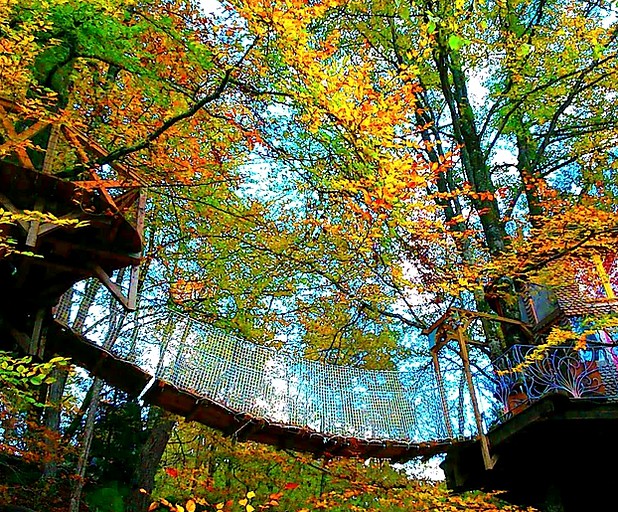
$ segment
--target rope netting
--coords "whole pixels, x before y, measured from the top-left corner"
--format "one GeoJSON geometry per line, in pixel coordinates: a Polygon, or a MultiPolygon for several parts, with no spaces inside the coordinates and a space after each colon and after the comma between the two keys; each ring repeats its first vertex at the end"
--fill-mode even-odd
{"type": "Polygon", "coordinates": [[[234,411],[280,424],[310,429],[325,434],[365,439],[398,440],[415,443],[476,436],[470,403],[457,394],[458,385],[453,387],[455,395],[447,397],[448,411],[441,399],[435,374],[430,364],[405,371],[382,371],[334,365],[308,360],[299,355],[251,343],[224,331],[165,308],[143,306],[128,314],[120,310],[101,289],[94,291],[87,283],[72,290],[60,301],[55,317],[117,357],[141,368],[154,377],[199,397],[205,397],[234,411]]]}

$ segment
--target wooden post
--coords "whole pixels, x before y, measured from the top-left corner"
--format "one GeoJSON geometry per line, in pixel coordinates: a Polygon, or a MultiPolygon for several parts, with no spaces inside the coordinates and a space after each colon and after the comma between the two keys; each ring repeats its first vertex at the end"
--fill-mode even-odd
{"type": "MultiPolygon", "coordinates": [[[[139,282],[140,264],[132,266],[131,270],[128,294],[128,309],[133,312],[137,306],[137,298],[139,282]]],[[[147,196],[146,191],[144,188],[140,189],[137,208],[136,223],[136,229],[143,243],[143,233],[145,217],[145,209],[147,196]]]]}
{"type": "Polygon", "coordinates": [[[437,352],[432,350],[432,356],[434,368],[438,384],[438,388],[440,396],[442,409],[449,438],[453,439],[454,435],[449,413],[447,403],[441,372],[440,366],[438,358],[437,352]]]}
{"type": "Polygon", "coordinates": [[[489,441],[483,430],[482,420],[470,369],[469,357],[461,325],[457,325],[457,335],[462,361],[472,403],[481,446],[483,460],[485,468],[489,470],[494,467],[496,460],[491,456],[490,452],[489,441]]]}
{"type": "Polygon", "coordinates": [[[45,339],[43,333],[43,323],[45,316],[46,309],[39,309],[36,313],[35,320],[29,346],[29,354],[42,358],[44,354],[45,344],[45,339]]]}

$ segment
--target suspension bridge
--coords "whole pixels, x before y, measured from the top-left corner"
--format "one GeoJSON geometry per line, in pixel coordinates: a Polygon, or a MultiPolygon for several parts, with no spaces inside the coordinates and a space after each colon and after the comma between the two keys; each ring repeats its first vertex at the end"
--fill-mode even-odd
{"type": "Polygon", "coordinates": [[[257,345],[165,308],[138,307],[134,312],[123,311],[107,298],[103,286],[79,286],[63,296],[55,310],[55,320],[48,335],[54,351],[69,356],[76,362],[113,385],[147,402],[159,405],[188,419],[214,427],[238,439],[249,439],[285,448],[329,456],[372,457],[404,461],[418,456],[427,457],[446,451],[453,443],[473,439],[478,433],[472,418],[467,392],[451,402],[453,407],[445,407],[433,367],[429,362],[412,369],[383,371],[333,365],[306,359],[302,355],[257,345]]]}
{"type": "MultiPolygon", "coordinates": [[[[52,352],[65,355],[111,385],[186,418],[214,427],[232,436],[323,456],[373,457],[404,461],[419,457],[427,458],[484,439],[491,426],[510,419],[516,411],[548,394],[559,392],[574,398],[612,397],[618,394],[614,369],[618,356],[608,352],[605,365],[583,364],[582,355],[567,351],[538,363],[515,375],[496,375],[495,367],[515,367],[534,347],[517,346],[502,361],[477,360],[474,367],[461,358],[465,344],[455,348],[442,364],[437,354],[406,369],[381,371],[331,365],[305,359],[301,354],[257,345],[173,311],[140,305],[134,289],[124,290],[110,277],[116,269],[137,268],[142,239],[125,217],[126,211],[137,203],[137,224],[141,199],[131,192],[114,198],[47,175],[3,163],[0,182],[2,206],[11,211],[47,210],[57,217],[87,221],[87,226],[76,229],[32,219],[13,226],[10,233],[25,250],[1,259],[4,292],[0,301],[3,332],[26,352],[42,357],[52,352]],[[85,279],[94,279],[103,286],[84,285],[85,279]],[[80,199],[78,212],[73,211],[76,198],[80,199]]],[[[484,443],[485,466],[491,466],[488,443],[484,443]]]]}
{"type": "Polygon", "coordinates": [[[586,403],[618,399],[618,348],[592,344],[589,350],[576,352],[567,347],[553,347],[542,360],[530,363],[516,373],[496,374],[495,367],[512,368],[534,359],[536,345],[516,345],[495,362],[477,360],[470,375],[474,389],[470,392],[464,364],[443,361],[438,372],[428,357],[409,369],[381,371],[334,365],[306,359],[303,355],[258,345],[166,308],[142,306],[131,313],[119,307],[102,286],[92,280],[75,287],[63,296],[54,311],[55,320],[48,335],[54,351],[65,355],[117,388],[193,421],[204,423],[240,440],[247,439],[321,456],[372,457],[402,461],[444,453],[458,445],[469,445],[496,425],[508,421],[545,397],[555,395],[586,403]]]}

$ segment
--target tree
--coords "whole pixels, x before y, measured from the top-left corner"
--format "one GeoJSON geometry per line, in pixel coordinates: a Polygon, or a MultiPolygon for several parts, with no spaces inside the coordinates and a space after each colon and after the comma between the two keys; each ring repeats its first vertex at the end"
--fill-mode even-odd
{"type": "Polygon", "coordinates": [[[63,445],[58,435],[38,423],[38,414],[44,406],[39,399],[41,388],[54,382],[54,373],[58,370],[66,369],[68,362],[65,358],[56,358],[44,363],[33,362],[32,357],[16,358],[5,352],[0,352],[0,428],[2,433],[0,437],[0,501],[8,503],[14,500],[21,504],[27,503],[36,507],[40,496],[50,493],[46,504],[51,510],[59,504],[56,489],[68,483],[66,475],[58,475],[53,479],[41,480],[40,476],[44,467],[50,464],[60,464],[71,452],[71,448],[63,445]]]}
{"type": "MultiPolygon", "coordinates": [[[[48,121],[78,130],[103,149],[102,153],[78,155],[66,148],[46,172],[73,179],[92,170],[100,172],[100,166],[121,160],[128,167],[129,177],[145,184],[185,180],[197,176],[202,180],[223,174],[247,141],[234,117],[228,115],[233,106],[221,107],[235,95],[232,77],[246,66],[247,53],[233,37],[217,37],[218,26],[189,3],[179,2],[174,5],[151,1],[143,5],[115,1],[100,3],[76,0],[64,3],[9,3],[2,17],[3,42],[14,57],[2,60],[3,88],[0,95],[20,107],[17,112],[5,112],[2,152],[42,170],[38,163],[50,141],[50,130],[41,126],[48,121]],[[7,120],[22,129],[18,137],[7,128],[7,120]]],[[[232,101],[237,117],[250,115],[238,100],[232,101]]]]}
{"type": "Polygon", "coordinates": [[[441,310],[454,301],[485,309],[483,287],[502,275],[520,281],[538,278],[541,268],[557,276],[569,271],[570,255],[582,250],[603,252],[612,246],[616,231],[614,142],[617,128],[610,113],[615,107],[616,42],[610,4],[591,2],[314,2],[233,2],[251,31],[259,36],[267,74],[285,99],[283,107],[267,116],[274,128],[267,131],[261,155],[271,162],[271,169],[292,191],[273,189],[269,209],[277,240],[243,241],[307,274],[347,311],[360,312],[353,322],[375,315],[411,328],[427,325],[420,302],[438,302],[441,310]],[[284,198],[278,204],[272,196],[279,191],[284,198]],[[284,201],[294,202],[294,209],[284,207],[284,201]]]}
{"type": "Polygon", "coordinates": [[[583,250],[602,252],[612,245],[616,230],[613,142],[616,126],[606,114],[614,105],[615,35],[608,4],[581,2],[333,2],[296,2],[235,1],[226,6],[230,28],[250,42],[253,71],[231,79],[252,102],[254,151],[238,171],[245,179],[222,195],[222,188],[166,189],[158,223],[168,227],[157,245],[174,304],[252,340],[279,345],[286,338],[311,357],[383,368],[408,357],[409,335],[427,326],[452,303],[488,311],[486,287],[499,278],[508,285],[494,289],[506,315],[513,316],[513,284],[533,279],[556,285],[572,273],[570,256],[583,250]]]}

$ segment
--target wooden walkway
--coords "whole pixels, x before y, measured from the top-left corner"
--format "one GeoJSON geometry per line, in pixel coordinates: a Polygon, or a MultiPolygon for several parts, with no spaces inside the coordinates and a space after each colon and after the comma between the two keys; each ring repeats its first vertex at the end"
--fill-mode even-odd
{"type": "Polygon", "coordinates": [[[413,443],[389,440],[370,440],[324,434],[310,429],[269,421],[233,410],[206,397],[200,396],[190,391],[180,389],[161,379],[156,379],[137,366],[121,359],[56,321],[48,327],[47,338],[48,348],[63,356],[71,358],[74,363],[88,370],[91,374],[104,380],[110,385],[126,392],[131,396],[142,398],[145,402],[159,406],[188,420],[198,422],[221,431],[225,434],[239,440],[249,440],[272,445],[281,449],[311,453],[319,457],[385,458],[395,462],[403,462],[419,457],[428,458],[446,451],[454,445],[450,440],[413,443]]]}

